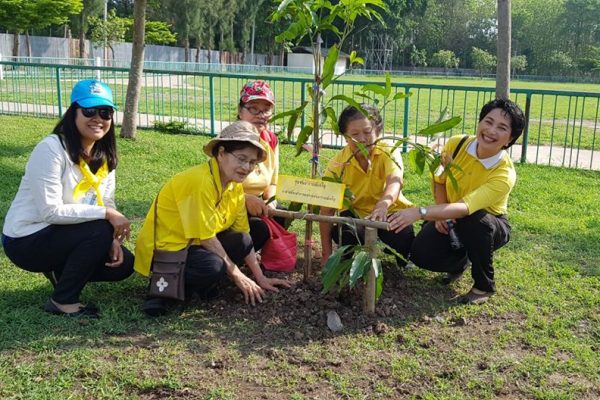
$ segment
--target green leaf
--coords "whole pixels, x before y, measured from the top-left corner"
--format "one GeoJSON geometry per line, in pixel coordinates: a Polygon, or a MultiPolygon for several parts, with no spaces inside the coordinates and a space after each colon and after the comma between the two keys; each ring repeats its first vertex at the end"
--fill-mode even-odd
{"type": "Polygon", "coordinates": [[[341,261],[341,259],[348,249],[354,246],[350,245],[342,246],[335,250],[329,258],[322,271],[321,276],[323,286],[322,293],[324,294],[328,292],[333,288],[335,284],[339,282],[342,275],[350,269],[352,260],[348,259],[341,261]]]}
{"type": "Polygon", "coordinates": [[[424,172],[425,162],[425,157],[422,150],[415,148],[416,149],[411,149],[408,154],[408,158],[411,165],[417,172],[418,174],[422,174],[424,172]]]}
{"type": "Polygon", "coordinates": [[[294,110],[295,112],[290,118],[288,122],[288,129],[287,133],[288,141],[291,141],[292,134],[298,119],[302,113],[303,113],[304,109],[309,102],[310,101],[304,101],[299,107],[294,110]]]}
{"type": "Polygon", "coordinates": [[[306,125],[300,132],[295,145],[296,151],[296,156],[300,155],[302,151],[302,146],[305,144],[312,133],[313,129],[313,127],[309,125],[306,125]]]}
{"type": "Polygon", "coordinates": [[[377,258],[373,258],[372,261],[372,268],[374,269],[376,278],[376,286],[375,299],[378,300],[381,295],[383,287],[382,288],[383,282],[383,271],[382,267],[381,260],[377,258]]]}
{"type": "Polygon", "coordinates": [[[341,135],[337,121],[337,117],[335,111],[332,107],[326,107],[325,110],[326,115],[329,117],[331,130],[337,135],[341,135]]]}
{"type": "Polygon", "coordinates": [[[322,81],[322,88],[324,89],[328,87],[334,75],[335,70],[335,66],[339,55],[339,50],[335,44],[329,49],[328,54],[326,58],[323,66],[322,81]]]}
{"type": "Polygon", "coordinates": [[[402,99],[408,97],[410,97],[414,94],[411,92],[406,92],[408,93],[402,92],[398,92],[393,96],[393,100],[397,100],[402,99]]]}
{"type": "Polygon", "coordinates": [[[368,271],[368,269],[371,265],[371,257],[368,252],[364,251],[360,251],[353,259],[352,264],[350,271],[350,282],[349,280],[350,287],[354,287],[358,280],[363,278],[363,277],[368,271]]]}
{"type": "Polygon", "coordinates": [[[390,96],[392,88],[391,85],[391,75],[388,73],[385,74],[386,81],[385,85],[384,94],[383,94],[386,99],[390,96]]]}
{"type": "Polygon", "coordinates": [[[457,116],[441,122],[433,124],[419,131],[419,135],[427,136],[431,136],[437,133],[446,131],[453,128],[461,122],[462,118],[457,116]]]}
{"type": "Polygon", "coordinates": [[[385,96],[385,91],[386,91],[385,87],[381,86],[382,85],[375,84],[369,83],[371,84],[367,84],[362,87],[363,92],[372,92],[379,95],[385,96]]]}
{"type": "Polygon", "coordinates": [[[449,113],[447,105],[441,112],[439,117],[436,121],[435,124],[439,124],[440,123],[449,117],[449,113]]]}
{"type": "Polygon", "coordinates": [[[290,3],[294,0],[283,0],[280,5],[279,5],[277,9],[277,13],[282,13],[282,11],[288,7],[289,3],[290,3]]]}
{"type": "Polygon", "coordinates": [[[354,142],[354,143],[362,154],[368,161],[369,156],[369,152],[365,145],[359,142],[355,141],[354,142]]]}
{"type": "Polygon", "coordinates": [[[349,60],[351,66],[355,64],[365,65],[364,64],[364,59],[356,56],[356,51],[354,50],[350,53],[349,60]]]}
{"type": "Polygon", "coordinates": [[[357,92],[353,92],[354,95],[357,96],[364,98],[370,101],[374,101],[375,100],[371,97],[363,93],[357,92]]]}
{"type": "Polygon", "coordinates": [[[338,100],[342,100],[347,102],[347,103],[355,108],[361,112],[364,116],[368,117],[368,114],[361,106],[357,101],[345,95],[339,94],[340,95],[333,96],[330,101],[338,100]]]}

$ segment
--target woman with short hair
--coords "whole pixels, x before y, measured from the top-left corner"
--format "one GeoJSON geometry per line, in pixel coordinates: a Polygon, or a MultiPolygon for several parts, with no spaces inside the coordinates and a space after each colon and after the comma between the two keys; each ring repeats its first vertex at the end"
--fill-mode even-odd
{"type": "Polygon", "coordinates": [[[507,151],[522,134],[525,124],[525,117],[519,106],[510,100],[496,99],[485,104],[481,110],[475,136],[455,136],[449,139],[444,148],[442,155],[443,162],[451,171],[456,181],[454,186],[444,170],[433,178],[435,205],[424,206],[399,211],[389,218],[391,228],[398,231],[420,219],[427,221],[413,242],[410,259],[418,266],[433,271],[447,273],[442,282],[448,284],[460,278],[470,264],[474,284],[470,291],[460,298],[460,302],[470,304],[483,304],[496,292],[493,262],[494,252],[509,242],[511,229],[507,218],[508,198],[516,182],[516,171],[507,151]],[[449,235],[452,225],[458,239],[451,242],[449,235]]]}

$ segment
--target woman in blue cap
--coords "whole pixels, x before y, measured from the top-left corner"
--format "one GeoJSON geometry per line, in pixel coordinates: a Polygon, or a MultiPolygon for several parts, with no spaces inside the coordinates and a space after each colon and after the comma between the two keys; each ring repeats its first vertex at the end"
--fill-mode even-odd
{"type": "Polygon", "coordinates": [[[129,237],[130,223],[116,208],[114,199],[115,189],[115,170],[118,161],[113,116],[115,108],[111,89],[104,83],[96,80],[82,80],[75,85],[71,94],[71,105],[51,134],[36,145],[29,159],[17,193],[5,218],[2,241],[6,255],[17,266],[28,271],[44,273],[54,287],[53,294],[44,306],[45,311],[55,314],[98,317],[98,308],[80,303],[79,296],[85,285],[92,281],[120,281],[133,273],[133,256],[121,243],[129,237]]]}

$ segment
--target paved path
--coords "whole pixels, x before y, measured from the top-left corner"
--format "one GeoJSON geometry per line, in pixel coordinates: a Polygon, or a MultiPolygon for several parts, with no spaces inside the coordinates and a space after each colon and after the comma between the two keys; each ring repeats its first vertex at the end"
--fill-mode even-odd
{"type": "MultiPolygon", "coordinates": [[[[527,149],[527,162],[543,165],[549,165],[574,168],[600,170],[600,151],[554,146],[534,146],[530,145],[527,149]]],[[[58,106],[41,105],[7,102],[0,102],[0,113],[9,114],[33,114],[54,116],[58,115],[58,106]]],[[[138,114],[138,127],[154,127],[154,121],[161,121],[176,120],[185,121],[196,129],[209,132],[211,128],[210,120],[179,117],[169,117],[147,114],[138,114]]],[[[511,151],[512,160],[519,161],[523,150],[521,145],[513,145],[511,151]]],[[[334,134],[324,134],[323,143],[328,144],[337,143],[334,134]]],[[[217,133],[230,122],[227,121],[215,121],[215,129],[217,133]]],[[[123,113],[119,110],[115,115],[117,124],[121,124],[123,113]]],[[[426,138],[417,138],[418,142],[423,143],[426,138]]]]}

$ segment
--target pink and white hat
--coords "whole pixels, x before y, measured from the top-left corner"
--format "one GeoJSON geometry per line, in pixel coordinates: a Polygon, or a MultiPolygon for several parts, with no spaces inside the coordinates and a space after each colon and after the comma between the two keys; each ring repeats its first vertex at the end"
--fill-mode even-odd
{"type": "Polygon", "coordinates": [[[275,104],[275,101],[273,93],[270,87],[267,82],[260,80],[254,80],[246,83],[243,87],[240,93],[240,101],[244,104],[254,100],[264,100],[268,102],[273,105],[275,104]]]}

